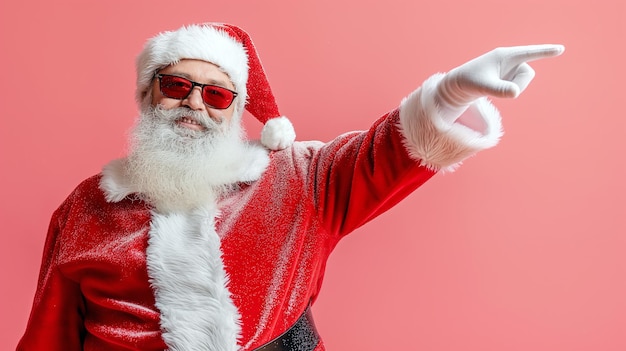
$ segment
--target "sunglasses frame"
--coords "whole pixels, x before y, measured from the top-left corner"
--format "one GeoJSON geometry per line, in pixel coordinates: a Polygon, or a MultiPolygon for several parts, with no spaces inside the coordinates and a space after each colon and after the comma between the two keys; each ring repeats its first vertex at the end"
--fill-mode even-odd
{"type": "Polygon", "coordinates": [[[227,109],[231,106],[238,94],[237,92],[221,86],[213,84],[204,84],[193,81],[185,77],[180,76],[176,75],[168,74],[155,73],[154,77],[158,78],[159,82],[159,89],[162,94],[167,97],[173,99],[180,100],[184,100],[189,96],[196,86],[200,87],[202,100],[204,104],[212,108],[221,110],[223,109],[227,109]],[[162,78],[165,76],[174,77],[178,78],[183,79],[191,83],[191,87],[188,93],[184,97],[180,98],[173,97],[163,92],[162,87],[162,78]],[[233,97],[229,104],[225,107],[221,108],[216,107],[206,102],[203,95],[205,87],[214,87],[228,91],[232,93],[233,97]]]}

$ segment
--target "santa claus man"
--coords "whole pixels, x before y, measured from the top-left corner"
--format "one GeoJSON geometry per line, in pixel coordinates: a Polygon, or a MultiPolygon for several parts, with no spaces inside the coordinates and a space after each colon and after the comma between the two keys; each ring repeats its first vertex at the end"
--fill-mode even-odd
{"type": "Polygon", "coordinates": [[[496,145],[501,135],[500,115],[485,96],[514,97],[526,88],[534,74],[527,61],[558,55],[564,50],[559,44],[496,49],[445,74],[434,75],[401,102],[400,106],[381,117],[366,131],[345,134],[328,143],[296,141],[292,124],[280,115],[254,47],[248,35],[237,26],[211,23],[188,26],[150,38],[137,60],[137,99],[142,113],[133,131],[129,156],[109,163],[101,173],[82,182],[53,215],[45,247],[39,282],[26,332],[18,345],[18,350],[325,350],[309,310],[319,292],[328,255],[342,237],[387,210],[442,169],[452,170],[474,153],[496,145]],[[259,143],[246,140],[240,123],[244,108],[265,124],[259,143]]]}

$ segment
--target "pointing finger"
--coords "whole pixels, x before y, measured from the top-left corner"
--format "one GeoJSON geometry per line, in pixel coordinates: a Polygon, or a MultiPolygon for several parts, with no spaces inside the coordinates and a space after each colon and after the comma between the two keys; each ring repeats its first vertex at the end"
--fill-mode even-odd
{"type": "Polygon", "coordinates": [[[506,65],[515,66],[526,62],[561,55],[565,49],[563,45],[547,44],[542,45],[533,45],[504,48],[504,50],[509,51],[504,54],[504,60],[506,65]]]}

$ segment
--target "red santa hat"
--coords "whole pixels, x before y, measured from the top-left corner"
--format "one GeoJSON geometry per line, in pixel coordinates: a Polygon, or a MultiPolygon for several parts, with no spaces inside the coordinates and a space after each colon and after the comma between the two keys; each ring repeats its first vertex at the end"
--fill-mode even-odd
{"type": "Polygon", "coordinates": [[[235,114],[239,119],[245,109],[264,124],[261,134],[261,143],[271,150],[279,150],[290,146],[295,139],[295,132],[292,124],[286,117],[280,115],[275,99],[255,48],[249,35],[242,29],[230,24],[214,23],[185,26],[175,31],[167,31],[159,34],[148,41],[137,59],[137,87],[136,96],[139,103],[145,103],[155,72],[165,67],[176,63],[183,59],[197,59],[212,63],[220,67],[230,78],[239,95],[235,102],[235,114]]]}

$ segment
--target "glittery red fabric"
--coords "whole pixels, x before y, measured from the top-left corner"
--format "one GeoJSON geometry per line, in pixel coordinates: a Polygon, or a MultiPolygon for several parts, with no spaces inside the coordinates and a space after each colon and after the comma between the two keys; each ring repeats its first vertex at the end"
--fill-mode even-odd
{"type": "MultiPolygon", "coordinates": [[[[301,142],[288,149],[271,153],[269,167],[259,180],[251,184],[241,184],[240,190],[220,202],[221,215],[215,227],[222,238],[223,261],[230,278],[230,292],[242,318],[241,350],[252,350],[277,337],[293,324],[319,292],[328,256],[341,238],[391,207],[435,174],[408,157],[398,126],[398,111],[393,111],[376,122],[369,131],[344,134],[330,143],[301,142]]],[[[117,203],[108,203],[98,186],[101,175],[87,179],[75,190],[53,215],[46,243],[38,286],[27,329],[17,349],[58,351],[89,350],[163,350],[167,348],[161,337],[158,312],[146,267],[146,250],[151,217],[149,207],[143,202],[129,197],[117,203]]],[[[316,350],[325,350],[321,342],[316,350]]]]}

